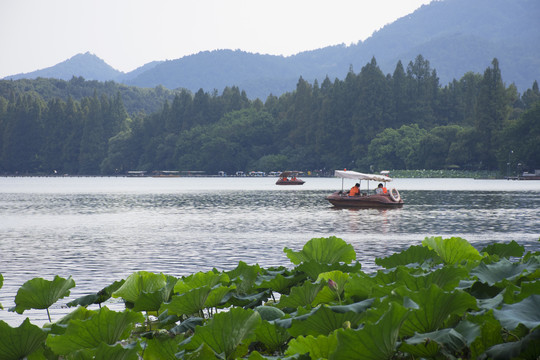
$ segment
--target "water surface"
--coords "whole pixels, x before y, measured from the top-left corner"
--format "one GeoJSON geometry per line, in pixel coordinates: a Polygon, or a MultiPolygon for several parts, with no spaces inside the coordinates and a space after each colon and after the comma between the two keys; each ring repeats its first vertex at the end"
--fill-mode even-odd
{"type": "MultiPolygon", "coordinates": [[[[342,187],[341,178],[306,178],[304,186],[275,186],[276,178],[126,178],[119,177],[21,178],[0,178],[0,272],[4,277],[4,284],[0,291],[0,303],[6,308],[0,311],[0,318],[15,324],[29,316],[34,324],[44,320],[45,311],[31,311],[18,315],[5,310],[13,305],[16,292],[23,283],[35,277],[51,280],[56,275],[73,277],[77,286],[72,290],[69,299],[63,299],[51,309],[59,314],[67,311],[61,307],[72,299],[96,291],[139,270],[158,272],[179,276],[212,269],[227,270],[234,268],[240,261],[265,267],[291,264],[283,252],[284,246],[298,250],[312,237],[339,236],[354,246],[359,260],[366,271],[375,270],[374,260],[419,243],[427,236],[459,236],[468,240],[479,249],[492,242],[515,240],[530,250],[538,250],[540,233],[540,181],[473,180],[469,179],[397,179],[394,184],[399,190],[406,204],[400,209],[336,209],[325,200],[324,196],[342,187]]],[[[342,186],[348,190],[355,182],[346,180],[342,186]]]]}

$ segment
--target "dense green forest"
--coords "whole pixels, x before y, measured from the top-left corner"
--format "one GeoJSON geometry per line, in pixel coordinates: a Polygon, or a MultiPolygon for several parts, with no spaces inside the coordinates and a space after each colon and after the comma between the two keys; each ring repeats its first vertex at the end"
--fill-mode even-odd
{"type": "MultiPolygon", "coordinates": [[[[82,82],[77,89],[93,88],[93,93],[79,98],[52,96],[50,91],[59,80],[37,79],[45,90],[39,93],[34,85],[28,88],[11,86],[9,91],[0,92],[0,172],[6,174],[122,174],[130,170],[160,170],[205,171],[208,175],[223,171],[230,174],[240,170],[276,171],[288,169],[329,172],[340,167],[372,172],[384,169],[430,169],[499,170],[503,175],[540,167],[540,93],[537,81],[521,95],[514,86],[504,84],[497,58],[482,74],[470,72],[444,86],[439,83],[436,70],[431,68],[428,60],[419,55],[405,67],[398,61],[393,73],[384,75],[374,58],[357,73],[351,67],[345,79],[309,83],[300,76],[295,90],[277,97],[271,95],[265,101],[249,99],[245,92],[234,86],[210,93],[200,90],[194,94],[186,90],[177,90],[171,100],[165,99],[158,110],[150,113],[126,109],[124,93],[112,94],[102,91],[99,82],[88,82],[76,77],[71,82],[82,82]]],[[[145,99],[149,104],[160,98],[155,88],[145,99]]]]}

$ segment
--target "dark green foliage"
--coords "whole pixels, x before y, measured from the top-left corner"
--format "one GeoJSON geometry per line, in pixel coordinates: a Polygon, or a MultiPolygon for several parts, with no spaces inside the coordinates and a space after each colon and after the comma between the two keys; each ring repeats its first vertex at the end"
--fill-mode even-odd
{"type": "MultiPolygon", "coordinates": [[[[311,239],[300,251],[285,249],[293,268],[265,269],[258,265],[239,263],[237,268],[227,272],[216,271],[201,272],[180,278],[141,271],[105,288],[125,301],[125,311],[113,311],[105,307],[95,311],[80,306],[63,318],[40,329],[27,319],[16,329],[0,321],[0,359],[38,358],[42,357],[144,359],[180,358],[263,359],[290,357],[294,358],[357,359],[359,354],[368,359],[463,358],[537,358],[540,354],[538,346],[540,322],[540,289],[538,285],[539,253],[516,254],[519,246],[515,243],[490,245],[481,254],[464,239],[432,237],[424,239],[422,246],[415,246],[376,262],[387,268],[371,274],[363,273],[358,266],[341,267],[356,260],[356,254],[351,245],[336,237],[311,239]],[[281,293],[277,300],[263,299],[264,305],[250,309],[249,301],[238,303],[241,297],[258,296],[257,289],[262,283],[268,291],[279,292],[269,284],[284,288],[291,287],[289,294],[281,293]],[[319,274],[318,278],[284,284],[283,279],[304,279],[302,267],[305,263],[324,263],[331,268],[341,268],[319,274]],[[513,262],[499,256],[511,251],[513,262]]],[[[20,290],[28,299],[40,298],[25,308],[44,308],[64,296],[72,281],[56,277],[52,283],[39,278],[30,280],[20,290]]],[[[21,298],[18,293],[16,301],[19,306],[21,298]]]]}
{"type": "Polygon", "coordinates": [[[540,166],[539,94],[537,82],[520,98],[514,85],[504,85],[498,60],[494,59],[483,75],[470,72],[441,88],[436,71],[421,54],[405,68],[399,61],[392,75],[384,75],[374,57],[356,75],[351,67],[344,80],[325,78],[321,85],[316,80],[312,85],[300,76],[295,91],[277,97],[269,96],[264,104],[259,100],[252,101],[237,86],[225,87],[221,95],[200,90],[193,94],[186,90],[171,92],[159,87],[151,90],[121,87],[111,82],[103,84],[78,78],[65,82],[49,79],[0,81],[0,152],[0,169],[2,173],[107,175],[124,174],[130,170],[165,170],[200,171],[213,175],[224,170],[228,175],[239,171],[319,170],[327,174],[338,168],[351,168],[367,172],[389,169],[430,169],[499,170],[499,174],[516,175],[518,171],[532,170],[540,166]],[[148,115],[136,111],[129,105],[130,93],[142,91],[138,99],[143,103],[145,98],[162,103],[148,115]]]}

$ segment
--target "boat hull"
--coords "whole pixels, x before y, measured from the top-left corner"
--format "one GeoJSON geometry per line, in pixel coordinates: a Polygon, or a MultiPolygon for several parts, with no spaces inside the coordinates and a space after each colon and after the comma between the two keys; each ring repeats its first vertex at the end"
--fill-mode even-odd
{"type": "Polygon", "coordinates": [[[345,193],[338,191],[326,197],[327,200],[333,205],[337,207],[365,208],[382,207],[401,207],[404,203],[402,199],[400,198],[396,201],[388,195],[382,194],[367,195],[353,196],[349,196],[345,193]]]}
{"type": "Polygon", "coordinates": [[[276,181],[276,185],[302,185],[305,183],[304,181],[299,179],[295,180],[284,180],[280,179],[276,181]]]}

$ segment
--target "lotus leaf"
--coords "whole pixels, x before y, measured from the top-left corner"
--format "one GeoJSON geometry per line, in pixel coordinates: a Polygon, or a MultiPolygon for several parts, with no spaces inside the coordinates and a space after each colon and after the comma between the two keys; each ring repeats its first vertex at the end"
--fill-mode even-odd
{"type": "Polygon", "coordinates": [[[25,358],[39,349],[43,347],[47,335],[48,334],[37,326],[31,324],[29,318],[26,318],[20,326],[15,328],[10,327],[6,322],[0,320],[0,360],[16,360],[25,358]]]}
{"type": "Polygon", "coordinates": [[[495,345],[486,351],[479,359],[505,360],[508,359],[538,359],[540,356],[540,330],[535,330],[520,340],[518,341],[500,344],[495,345]]]}
{"type": "Polygon", "coordinates": [[[504,304],[500,310],[494,310],[494,315],[506,329],[514,330],[520,323],[530,329],[534,329],[540,326],[540,295],[532,295],[518,303],[512,304],[510,305],[504,304]]]}
{"type": "Polygon", "coordinates": [[[480,281],[488,283],[489,285],[493,285],[503,280],[513,280],[518,279],[537,270],[539,266],[538,262],[534,258],[525,263],[511,263],[508,259],[504,258],[497,262],[492,264],[480,263],[475,269],[471,270],[471,276],[476,276],[480,281]]]}
{"type": "Polygon", "coordinates": [[[285,246],[284,251],[293,264],[298,265],[303,262],[307,262],[312,260],[321,264],[350,263],[356,259],[356,254],[352,245],[348,244],[343,240],[334,236],[326,238],[313,238],[306,243],[301,251],[296,252],[286,247],[285,246]]]}
{"type": "Polygon", "coordinates": [[[275,307],[271,306],[259,306],[254,309],[260,314],[262,320],[271,321],[271,320],[275,320],[281,318],[285,316],[285,313],[281,310],[275,307]]]}
{"type": "Polygon", "coordinates": [[[236,284],[237,292],[240,295],[244,295],[253,293],[254,291],[253,287],[254,287],[258,275],[263,271],[258,264],[250,266],[241,261],[236,268],[226,273],[229,276],[230,280],[236,284]]]}
{"type": "Polygon", "coordinates": [[[400,348],[400,350],[413,355],[416,357],[428,358],[432,358],[439,354],[448,357],[452,353],[460,353],[467,345],[466,340],[460,333],[453,329],[442,329],[430,333],[416,334],[405,341],[400,348]]]}
{"type": "Polygon", "coordinates": [[[309,353],[311,359],[315,360],[320,359],[328,359],[329,355],[337,348],[337,337],[335,332],[327,336],[322,335],[315,337],[310,335],[306,337],[300,336],[294,339],[289,342],[287,351],[285,353],[286,355],[303,354],[309,353]]]}
{"type": "Polygon", "coordinates": [[[388,309],[380,319],[375,323],[368,322],[361,330],[345,329],[341,329],[337,331],[338,346],[335,352],[330,355],[329,360],[339,360],[358,359],[359,354],[362,354],[362,359],[371,359],[375,360],[390,359],[395,354],[400,329],[402,324],[408,315],[408,310],[396,303],[391,303],[388,309]]]}
{"type": "Polygon", "coordinates": [[[282,309],[289,308],[306,307],[304,306],[310,307],[315,299],[318,292],[322,289],[324,285],[320,283],[316,284],[307,281],[301,286],[292,288],[289,295],[283,295],[280,299],[276,306],[282,309]]]}
{"type": "Polygon", "coordinates": [[[170,330],[172,334],[180,334],[185,332],[189,330],[190,331],[194,331],[197,325],[202,326],[204,322],[204,319],[200,317],[191,317],[187,319],[181,322],[181,323],[170,330]]]}
{"type": "Polygon", "coordinates": [[[140,359],[138,353],[141,349],[139,342],[125,347],[119,344],[115,345],[108,345],[102,342],[97,349],[95,353],[95,359],[120,360],[136,360],[140,359]]]}
{"type": "Polygon", "coordinates": [[[458,237],[454,237],[446,239],[442,239],[442,237],[427,237],[422,241],[422,245],[434,250],[443,260],[445,264],[450,264],[450,265],[462,263],[464,261],[476,261],[481,259],[482,257],[478,251],[466,240],[458,237]]]}
{"type": "Polygon", "coordinates": [[[232,291],[227,294],[223,299],[222,303],[226,306],[234,305],[239,306],[246,308],[253,308],[260,305],[269,299],[271,290],[264,290],[263,292],[248,295],[244,295],[238,294],[232,291]]]}
{"type": "Polygon", "coordinates": [[[199,272],[195,274],[189,276],[183,279],[178,281],[174,287],[174,292],[180,294],[185,293],[193,289],[205,286],[212,288],[219,283],[227,285],[229,282],[229,278],[226,274],[222,273],[218,273],[214,271],[210,271],[208,272],[199,272]]]}
{"type": "Polygon", "coordinates": [[[289,289],[305,279],[305,277],[297,275],[285,276],[281,274],[274,275],[260,275],[257,279],[255,285],[257,289],[270,289],[274,292],[280,293],[281,294],[289,292],[289,289]]]}
{"type": "Polygon", "coordinates": [[[363,300],[372,297],[373,289],[380,286],[379,285],[378,281],[374,278],[362,272],[351,274],[349,279],[345,286],[345,298],[355,298],[359,300],[363,300]]]}
{"type": "Polygon", "coordinates": [[[92,317],[86,320],[74,320],[70,321],[64,334],[60,335],[52,335],[48,336],[46,343],[56,354],[65,355],[84,349],[96,349],[103,343],[110,345],[115,345],[118,341],[123,340],[128,338],[135,325],[144,321],[144,316],[140,313],[133,312],[129,310],[118,312],[111,311],[106,306],[97,311],[92,317]]]}
{"type": "Polygon", "coordinates": [[[230,311],[218,313],[203,326],[197,326],[195,332],[187,346],[188,348],[193,350],[198,348],[201,344],[206,343],[217,354],[224,354],[226,359],[234,358],[234,356],[240,357],[246,354],[237,354],[237,348],[242,342],[246,340],[248,346],[251,340],[253,333],[261,321],[260,317],[258,313],[250,309],[246,310],[241,308],[232,308],[230,311]]]}
{"type": "Polygon", "coordinates": [[[491,255],[496,255],[502,258],[515,257],[522,257],[524,253],[524,247],[520,245],[513,240],[509,243],[497,243],[491,244],[483,248],[480,252],[485,252],[491,255]]]}
{"type": "Polygon", "coordinates": [[[177,360],[175,354],[179,352],[179,341],[177,338],[165,337],[158,337],[151,339],[147,340],[147,346],[144,351],[144,360],[177,360]]]}
{"type": "Polygon", "coordinates": [[[161,312],[168,310],[169,313],[179,315],[177,316],[197,314],[200,311],[205,308],[205,303],[210,293],[211,289],[209,286],[205,286],[196,288],[189,291],[180,295],[173,296],[170,302],[162,304],[159,311],[161,312]]]}
{"type": "Polygon", "coordinates": [[[259,326],[255,330],[256,339],[265,345],[269,352],[273,353],[283,347],[287,342],[290,336],[286,329],[274,323],[263,320],[259,326]]]}
{"type": "Polygon", "coordinates": [[[42,278],[35,278],[28,281],[19,288],[15,300],[16,306],[8,310],[15,311],[20,314],[29,309],[47,309],[63,297],[69,296],[70,292],[69,290],[75,286],[74,280],[70,277],[66,279],[56,276],[53,281],[49,281],[42,278]]]}
{"type": "Polygon", "coordinates": [[[434,284],[441,288],[441,289],[449,291],[453,289],[459,284],[462,279],[467,278],[468,272],[465,268],[453,266],[447,266],[425,274],[419,275],[414,275],[402,267],[397,267],[397,281],[406,285],[410,290],[417,291],[426,288],[434,284]]]}
{"type": "Polygon", "coordinates": [[[415,245],[410,247],[402,252],[394,254],[385,258],[376,258],[375,263],[380,266],[387,268],[392,268],[394,267],[412,264],[422,264],[428,261],[432,261],[436,263],[440,262],[441,260],[435,251],[424,246],[419,245],[415,245]]]}
{"type": "Polygon", "coordinates": [[[167,276],[162,273],[156,274],[145,271],[139,271],[130,275],[118,290],[117,290],[111,295],[116,298],[120,297],[129,302],[134,303],[138,300],[143,293],[150,293],[163,289],[167,284],[167,276]]]}
{"type": "Polygon", "coordinates": [[[299,272],[304,273],[312,280],[316,280],[321,273],[328,272],[335,270],[350,273],[358,272],[361,268],[361,264],[359,262],[355,262],[353,266],[346,264],[336,263],[328,264],[324,263],[320,263],[314,260],[310,260],[302,263],[294,269],[299,272]]]}
{"type": "Polygon", "coordinates": [[[336,329],[341,328],[347,321],[354,325],[358,324],[363,317],[365,312],[372,304],[374,300],[370,299],[354,304],[339,306],[330,306],[322,305],[314,309],[308,313],[278,322],[283,326],[287,327],[287,324],[290,323],[289,333],[293,336],[305,335],[303,336],[311,335],[315,336],[322,335],[328,335],[336,329]]]}
{"type": "Polygon", "coordinates": [[[80,305],[81,306],[87,306],[93,304],[100,304],[106,301],[111,298],[112,294],[124,284],[125,280],[120,280],[122,281],[117,281],[96,293],[84,296],[76,299],[68,303],[67,302],[67,306],[72,307],[80,305]]]}
{"type": "Polygon", "coordinates": [[[415,292],[403,291],[403,288],[397,288],[395,292],[405,298],[410,298],[418,307],[411,310],[411,313],[403,325],[403,335],[412,335],[416,332],[423,333],[431,332],[444,327],[445,321],[452,315],[463,316],[467,310],[477,309],[476,299],[472,296],[460,290],[456,290],[452,292],[445,292],[437,286],[433,284],[428,288],[415,292]]]}

